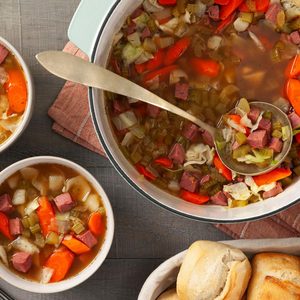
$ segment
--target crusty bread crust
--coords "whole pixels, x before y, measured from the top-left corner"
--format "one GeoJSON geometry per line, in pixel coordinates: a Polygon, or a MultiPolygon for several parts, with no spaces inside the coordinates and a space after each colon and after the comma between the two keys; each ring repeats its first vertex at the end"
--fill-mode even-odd
{"type": "Polygon", "coordinates": [[[248,289],[247,300],[300,300],[300,258],[295,256],[285,254],[273,253],[263,253],[255,255],[252,261],[252,277],[248,289]]]}

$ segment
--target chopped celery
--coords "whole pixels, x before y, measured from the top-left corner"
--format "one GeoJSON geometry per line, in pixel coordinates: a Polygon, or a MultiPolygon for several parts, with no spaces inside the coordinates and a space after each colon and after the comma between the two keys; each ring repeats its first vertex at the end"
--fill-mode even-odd
{"type": "Polygon", "coordinates": [[[30,226],[29,218],[30,217],[26,216],[21,220],[22,222],[22,224],[25,229],[29,228],[30,226]]]}
{"type": "Polygon", "coordinates": [[[54,232],[50,232],[47,236],[46,241],[47,244],[51,245],[55,245],[59,243],[59,238],[58,234],[54,232]]]}
{"type": "Polygon", "coordinates": [[[122,57],[126,64],[129,65],[134,62],[140,57],[143,52],[144,51],[142,47],[134,47],[132,44],[128,43],[127,43],[123,49],[122,53],[122,57]]]}
{"type": "Polygon", "coordinates": [[[237,207],[243,207],[248,205],[248,200],[232,200],[231,202],[231,206],[232,208],[237,207]]]}
{"type": "Polygon", "coordinates": [[[34,243],[40,248],[43,248],[45,245],[45,240],[42,234],[38,233],[35,234],[35,239],[34,243]]]}
{"type": "Polygon", "coordinates": [[[272,123],[274,124],[272,126],[273,130],[280,130],[281,132],[282,125],[280,121],[276,121],[272,123]]]}
{"type": "Polygon", "coordinates": [[[283,126],[282,129],[282,140],[285,141],[289,139],[290,137],[290,131],[288,126],[283,126]]]}
{"type": "Polygon", "coordinates": [[[259,197],[256,195],[252,195],[248,200],[249,203],[255,203],[259,201],[259,197]]]}
{"type": "Polygon", "coordinates": [[[30,226],[34,226],[34,225],[39,223],[39,220],[37,214],[33,212],[33,213],[30,214],[28,219],[30,226]]]}
{"type": "Polygon", "coordinates": [[[248,145],[243,145],[238,148],[234,150],[233,151],[233,158],[236,159],[245,157],[251,150],[251,147],[248,145]]]}
{"type": "Polygon", "coordinates": [[[243,111],[243,112],[248,113],[250,112],[250,106],[248,100],[246,98],[242,98],[238,103],[237,107],[243,111]]]}
{"type": "Polygon", "coordinates": [[[41,231],[40,225],[38,224],[34,224],[36,225],[30,226],[30,230],[32,234],[35,234],[41,231]]]}
{"type": "Polygon", "coordinates": [[[276,129],[276,131],[275,129],[272,133],[272,137],[277,138],[281,138],[282,136],[282,131],[280,131],[276,129]]]}
{"type": "Polygon", "coordinates": [[[266,119],[271,120],[272,118],[272,112],[271,111],[267,111],[263,113],[263,117],[266,119]]]}
{"type": "Polygon", "coordinates": [[[137,26],[139,28],[145,28],[148,23],[150,19],[149,15],[145,12],[143,12],[143,13],[139,15],[139,16],[132,20],[137,26]]]}
{"type": "Polygon", "coordinates": [[[235,139],[238,144],[241,145],[245,144],[247,141],[247,137],[244,133],[240,132],[237,132],[235,135],[235,139]]]}
{"type": "Polygon", "coordinates": [[[26,228],[26,230],[25,228],[22,232],[22,236],[27,237],[25,238],[30,238],[31,234],[30,230],[26,228]]]}
{"type": "Polygon", "coordinates": [[[106,211],[104,207],[100,207],[98,210],[98,213],[99,211],[101,215],[105,215],[106,213],[106,211]]]}
{"type": "Polygon", "coordinates": [[[79,219],[77,222],[77,219],[74,223],[73,227],[72,225],[72,230],[77,234],[78,234],[82,233],[85,229],[85,228],[82,222],[79,219]]]}
{"type": "Polygon", "coordinates": [[[250,13],[246,12],[241,12],[240,15],[240,19],[241,17],[242,21],[249,23],[252,23],[253,19],[253,13],[249,12],[250,13]]]}

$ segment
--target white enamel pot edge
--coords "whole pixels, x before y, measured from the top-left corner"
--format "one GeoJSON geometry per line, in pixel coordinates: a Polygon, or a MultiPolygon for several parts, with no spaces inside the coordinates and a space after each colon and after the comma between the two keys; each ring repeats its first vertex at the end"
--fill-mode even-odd
{"type": "Polygon", "coordinates": [[[43,284],[26,280],[12,272],[0,263],[0,278],[12,285],[16,287],[30,292],[39,293],[55,293],[65,291],[74,287],[82,283],[95,273],[103,263],[109,253],[113,239],[114,233],[114,217],[112,208],[109,200],[105,192],[100,184],[93,175],[81,166],[69,160],[63,158],[51,156],[36,156],[19,161],[11,165],[0,172],[0,185],[8,178],[20,169],[37,164],[56,164],[68,167],[76,171],[88,180],[93,186],[102,199],[102,201],[106,211],[107,221],[107,229],[105,238],[100,250],[92,262],[84,269],[76,275],[60,282],[47,284],[43,284]]]}
{"type": "MultiPolygon", "coordinates": [[[[89,100],[91,113],[95,129],[102,145],[108,157],[116,169],[127,182],[141,194],[154,203],[180,215],[193,219],[205,222],[216,223],[233,223],[256,220],[273,215],[297,203],[300,198],[299,180],[285,190],[284,192],[272,199],[250,205],[246,207],[230,209],[219,206],[198,206],[181,200],[165,192],[151,184],[150,182],[143,180],[132,165],[126,160],[119,148],[115,138],[106,112],[106,108],[103,91],[91,88],[89,90],[89,100]]],[[[69,29],[69,37],[72,42],[87,53],[92,61],[102,66],[106,66],[111,48],[114,34],[118,32],[125,20],[142,2],[142,0],[121,0],[112,2],[111,0],[101,1],[101,5],[97,0],[82,0],[74,16],[69,29]],[[101,7],[103,14],[99,14],[99,7],[101,7]],[[90,38],[83,38],[83,33],[90,38]],[[96,19],[91,21],[91,17],[96,19]],[[90,24],[94,24],[93,28],[90,24]],[[85,33],[88,29],[89,33],[85,33]]]]}

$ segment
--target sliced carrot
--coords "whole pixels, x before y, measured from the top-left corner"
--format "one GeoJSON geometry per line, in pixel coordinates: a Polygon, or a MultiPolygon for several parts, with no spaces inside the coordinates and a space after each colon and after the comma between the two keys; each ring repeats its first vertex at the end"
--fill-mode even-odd
{"type": "Polygon", "coordinates": [[[296,79],[288,79],[288,80],[285,87],[286,94],[289,100],[297,114],[300,115],[300,81],[296,79]]]}
{"type": "Polygon", "coordinates": [[[159,78],[161,81],[165,76],[169,75],[172,71],[178,68],[177,65],[170,65],[154,71],[147,73],[143,78],[143,82],[147,84],[148,81],[150,81],[156,77],[160,77],[159,78]]]}
{"type": "Polygon", "coordinates": [[[221,6],[220,15],[220,19],[223,20],[224,20],[231,16],[241,4],[242,4],[243,0],[232,0],[226,5],[221,6]]]}
{"type": "Polygon", "coordinates": [[[178,0],[158,0],[158,3],[163,6],[176,5],[177,1],[178,0]]]}
{"type": "Polygon", "coordinates": [[[190,46],[191,40],[189,37],[184,37],[180,39],[175,43],[175,44],[168,48],[164,62],[165,65],[171,65],[175,63],[184,53],[188,48],[190,46]]]}
{"type": "Polygon", "coordinates": [[[190,61],[191,66],[194,70],[194,71],[200,75],[203,75],[209,77],[214,78],[218,76],[220,72],[220,65],[217,61],[210,59],[192,58],[190,61]]]}
{"type": "Polygon", "coordinates": [[[300,55],[298,54],[290,61],[285,71],[285,76],[288,78],[295,78],[300,75],[300,55]]]}
{"type": "Polygon", "coordinates": [[[231,24],[232,24],[233,21],[235,17],[235,13],[234,13],[231,15],[226,19],[220,22],[218,26],[215,31],[216,34],[220,34],[221,33],[231,24]]]}
{"type": "Polygon", "coordinates": [[[270,0],[255,0],[256,6],[256,11],[259,12],[263,12],[263,13],[267,12],[268,9],[270,4],[270,0]]]}
{"type": "Polygon", "coordinates": [[[221,160],[217,155],[215,155],[214,160],[214,165],[215,167],[221,175],[222,174],[228,181],[232,181],[232,174],[231,170],[226,167],[221,160]]]}
{"type": "Polygon", "coordinates": [[[238,124],[240,124],[241,120],[241,116],[233,114],[229,115],[226,116],[231,119],[233,121],[238,124]]]}
{"type": "Polygon", "coordinates": [[[73,237],[69,238],[71,239],[64,239],[62,242],[63,245],[65,246],[74,253],[78,255],[88,252],[91,250],[88,246],[77,239],[73,237]]]}
{"type": "Polygon", "coordinates": [[[246,2],[243,2],[239,7],[239,11],[244,12],[251,12],[251,11],[248,6],[246,2]]]}
{"type": "Polygon", "coordinates": [[[156,159],[155,158],[154,163],[162,166],[168,168],[172,168],[173,164],[173,161],[166,157],[161,157],[156,159]]]}
{"type": "Polygon", "coordinates": [[[180,194],[180,198],[181,198],[186,201],[189,202],[200,205],[205,203],[209,201],[209,197],[208,196],[204,196],[199,194],[190,192],[185,190],[182,190],[180,194]]]}
{"type": "Polygon", "coordinates": [[[27,88],[26,81],[24,75],[24,73],[19,69],[10,69],[12,70],[7,70],[8,77],[8,81],[5,83],[4,87],[5,87],[9,103],[9,107],[12,112],[17,113],[23,113],[25,110],[27,102],[27,88]]]}
{"type": "Polygon", "coordinates": [[[258,186],[269,184],[275,182],[276,182],[290,176],[292,173],[293,172],[289,169],[282,168],[278,168],[274,170],[265,174],[254,176],[253,178],[255,182],[258,186]]]}
{"type": "Polygon", "coordinates": [[[58,232],[57,231],[57,227],[55,223],[55,216],[53,208],[50,202],[47,197],[43,196],[39,198],[39,203],[40,205],[37,210],[37,213],[39,220],[40,225],[44,236],[47,236],[50,231],[58,232]]]}
{"type": "Polygon", "coordinates": [[[103,218],[100,212],[96,212],[92,213],[89,219],[88,226],[90,230],[94,235],[98,237],[99,236],[103,235],[105,231],[105,225],[103,221],[103,218]]]}
{"type": "Polygon", "coordinates": [[[0,212],[0,231],[4,236],[10,240],[13,240],[13,236],[10,234],[9,225],[9,220],[8,218],[4,213],[0,212]]]}
{"type": "Polygon", "coordinates": [[[47,267],[54,270],[54,272],[51,278],[50,282],[58,282],[64,279],[67,274],[69,271],[73,263],[75,257],[73,253],[67,249],[66,248],[62,248],[52,254],[48,259],[45,264],[45,267],[47,267]]]}

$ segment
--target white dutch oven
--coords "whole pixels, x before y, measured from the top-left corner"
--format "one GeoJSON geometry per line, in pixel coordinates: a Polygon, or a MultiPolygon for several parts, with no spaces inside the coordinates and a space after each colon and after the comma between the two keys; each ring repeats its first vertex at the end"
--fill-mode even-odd
{"type": "Polygon", "coordinates": [[[42,156],[36,157],[29,158],[16,162],[0,172],[0,185],[8,178],[20,169],[38,164],[55,164],[65,166],[76,171],[90,182],[102,199],[102,202],[106,210],[107,224],[107,228],[104,241],[98,253],[91,263],[84,269],[76,275],[60,282],[55,283],[43,284],[36,282],[29,281],[17,275],[1,264],[0,265],[0,278],[1,278],[10,284],[16,287],[30,292],[39,293],[54,293],[64,291],[74,287],[78,285],[86,280],[97,271],[104,261],[109,252],[113,240],[114,230],[114,218],[112,208],[108,198],[105,192],[97,180],[86,170],[84,168],[73,162],[62,158],[49,156],[42,156]]]}
{"type": "MultiPolygon", "coordinates": [[[[220,206],[199,206],[185,202],[165,192],[146,181],[141,181],[140,177],[136,170],[125,158],[119,148],[112,130],[106,109],[103,91],[91,88],[89,90],[89,100],[92,117],[97,134],[105,150],[107,155],[114,166],[129,184],[148,199],[157,204],[175,213],[197,220],[215,223],[231,223],[254,220],[272,215],[296,203],[300,197],[300,183],[295,183],[277,197],[241,208],[228,209],[220,206]]],[[[119,31],[126,19],[143,1],[141,0],[82,0],[74,16],[69,29],[69,37],[71,41],[87,54],[92,62],[102,66],[106,66],[110,52],[114,35],[119,31]]]]}

